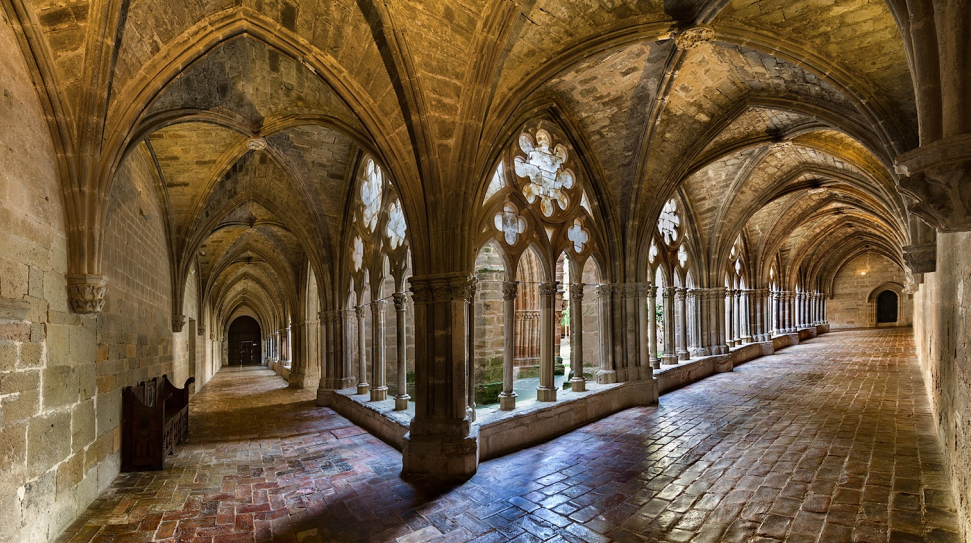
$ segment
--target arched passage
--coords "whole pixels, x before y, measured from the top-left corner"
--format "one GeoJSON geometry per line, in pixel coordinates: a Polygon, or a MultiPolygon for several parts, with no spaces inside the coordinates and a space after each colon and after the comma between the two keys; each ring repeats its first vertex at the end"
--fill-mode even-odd
{"type": "Polygon", "coordinates": [[[234,320],[229,329],[229,336],[228,355],[229,365],[258,365],[262,363],[262,347],[261,340],[262,332],[259,323],[250,316],[241,316],[234,320]]]}
{"type": "Polygon", "coordinates": [[[880,293],[877,297],[877,324],[896,324],[898,317],[898,296],[896,292],[888,289],[880,293]]]}

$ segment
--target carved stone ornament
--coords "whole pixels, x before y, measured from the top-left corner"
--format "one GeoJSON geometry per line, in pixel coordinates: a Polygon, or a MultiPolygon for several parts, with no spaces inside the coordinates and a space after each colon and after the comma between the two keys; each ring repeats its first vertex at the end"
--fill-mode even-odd
{"type": "Polygon", "coordinates": [[[903,256],[906,263],[912,274],[928,273],[936,271],[936,243],[907,246],[903,247],[903,256]]]}
{"type": "Polygon", "coordinates": [[[410,288],[413,294],[413,299],[416,304],[445,303],[459,300],[467,302],[472,301],[474,277],[460,273],[453,273],[409,278],[410,288]]]}
{"type": "Polygon", "coordinates": [[[366,311],[367,309],[365,305],[363,305],[355,307],[355,313],[358,319],[364,319],[366,315],[366,311]]]}
{"type": "Polygon", "coordinates": [[[206,326],[203,324],[199,324],[197,330],[197,335],[201,336],[205,336],[206,334],[206,326]]]}
{"type": "Polygon", "coordinates": [[[505,281],[502,286],[503,298],[505,300],[513,300],[517,297],[518,293],[518,281],[505,281]]]}
{"type": "Polygon", "coordinates": [[[106,291],[107,278],[99,275],[72,275],[67,277],[68,283],[69,296],[72,308],[76,313],[84,314],[101,312],[105,303],[104,298],[106,291]]]}
{"type": "Polygon", "coordinates": [[[582,301],[584,293],[584,283],[575,283],[570,285],[570,296],[572,300],[582,301]]]}
{"type": "Polygon", "coordinates": [[[971,231],[971,135],[962,135],[937,141],[904,154],[897,158],[896,169],[900,176],[898,184],[899,190],[914,200],[909,209],[930,225],[943,232],[971,231]]]}
{"type": "Polygon", "coordinates": [[[571,169],[565,166],[569,156],[569,152],[564,144],[552,145],[552,137],[546,130],[540,129],[535,132],[535,142],[531,135],[525,132],[520,135],[519,146],[526,156],[517,156],[514,160],[516,176],[529,179],[521,191],[531,205],[539,199],[541,213],[547,217],[551,217],[555,210],[554,204],[565,211],[570,201],[566,191],[574,186],[575,177],[571,169]]]}
{"type": "Polygon", "coordinates": [[[396,312],[397,311],[406,311],[407,294],[399,292],[392,293],[392,297],[396,312]]]}
{"type": "Polygon", "coordinates": [[[265,150],[267,146],[267,142],[265,138],[261,137],[254,137],[247,140],[247,145],[248,149],[255,151],[261,151],[265,150]]]}
{"type": "Polygon", "coordinates": [[[557,289],[557,282],[544,282],[539,284],[539,293],[541,297],[551,297],[556,295],[557,289]]]}
{"type": "Polygon", "coordinates": [[[180,315],[172,315],[172,328],[174,333],[178,333],[182,332],[187,322],[187,316],[179,314],[180,315]]]}
{"type": "Polygon", "coordinates": [[[715,37],[715,32],[713,28],[708,26],[696,26],[679,31],[675,38],[675,43],[678,48],[684,50],[689,50],[694,48],[703,43],[707,43],[713,41],[715,37]]]}

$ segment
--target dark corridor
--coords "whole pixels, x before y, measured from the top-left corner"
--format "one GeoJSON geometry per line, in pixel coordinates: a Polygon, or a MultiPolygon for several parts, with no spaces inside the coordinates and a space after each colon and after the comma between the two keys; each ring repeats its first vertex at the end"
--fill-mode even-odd
{"type": "Polygon", "coordinates": [[[229,330],[228,356],[230,365],[257,365],[262,363],[261,327],[254,318],[242,316],[233,321],[229,330]]]}
{"type": "Polygon", "coordinates": [[[877,324],[890,323],[895,323],[898,319],[898,296],[894,291],[886,290],[879,294],[877,300],[877,324]]]}

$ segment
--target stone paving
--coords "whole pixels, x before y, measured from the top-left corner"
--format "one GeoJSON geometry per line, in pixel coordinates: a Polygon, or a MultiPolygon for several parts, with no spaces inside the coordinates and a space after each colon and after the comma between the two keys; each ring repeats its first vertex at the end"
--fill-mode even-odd
{"type": "Polygon", "coordinates": [[[191,440],[156,473],[123,474],[60,539],[64,542],[298,542],[621,541],[957,542],[956,515],[908,329],[834,332],[662,396],[659,407],[630,409],[537,447],[482,464],[476,477],[458,487],[440,487],[427,480],[402,480],[400,454],[327,408],[314,407],[312,392],[289,389],[265,368],[224,368],[191,403],[191,440]]]}

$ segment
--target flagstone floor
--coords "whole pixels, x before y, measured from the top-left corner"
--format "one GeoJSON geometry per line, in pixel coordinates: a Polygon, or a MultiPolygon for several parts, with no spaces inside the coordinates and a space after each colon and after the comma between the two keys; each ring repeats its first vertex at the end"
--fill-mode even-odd
{"type": "Polygon", "coordinates": [[[659,407],[630,409],[536,447],[481,464],[477,475],[462,485],[442,488],[430,481],[401,479],[401,454],[329,409],[314,406],[314,392],[288,389],[282,380],[261,367],[225,368],[191,401],[191,437],[158,473],[123,474],[58,540],[64,542],[265,542],[602,541],[958,542],[955,510],[908,328],[833,332],[662,396],[659,407]]]}

